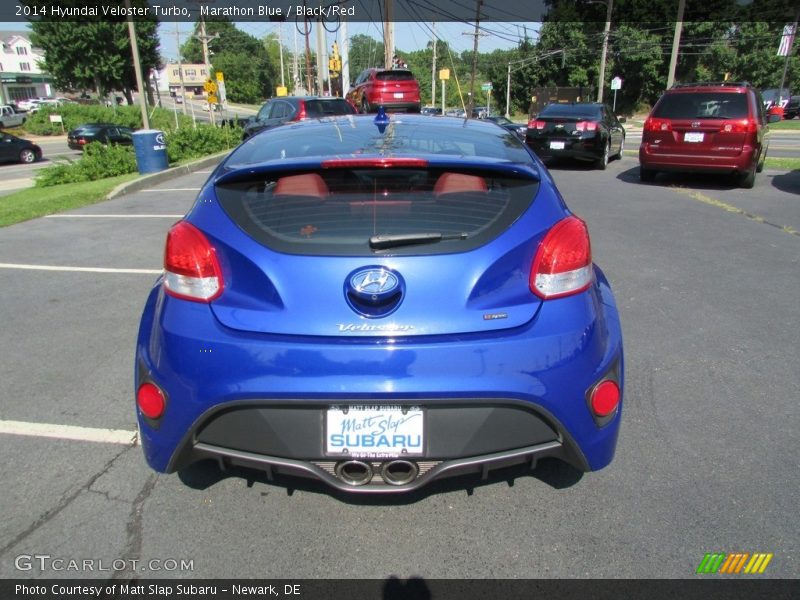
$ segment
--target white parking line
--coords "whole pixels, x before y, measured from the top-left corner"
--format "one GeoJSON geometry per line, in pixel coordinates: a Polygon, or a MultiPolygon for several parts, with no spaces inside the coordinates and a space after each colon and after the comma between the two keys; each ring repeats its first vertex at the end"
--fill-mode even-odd
{"type": "Polygon", "coordinates": [[[52,271],[77,272],[106,273],[137,274],[162,274],[162,269],[134,269],[112,268],[100,268],[84,267],[62,266],[39,265],[4,263],[0,263],[0,268],[5,269],[37,270],[52,271]]]}
{"type": "Polygon", "coordinates": [[[199,187],[194,188],[160,188],[146,189],[140,190],[143,192],[170,192],[193,191],[198,191],[202,188],[199,187]]]}
{"type": "Polygon", "coordinates": [[[126,445],[134,445],[138,443],[138,435],[137,431],[120,430],[40,423],[4,420],[0,420],[0,433],[15,435],[51,438],[100,443],[106,443],[126,445]]]}
{"type": "Polygon", "coordinates": [[[169,218],[171,219],[184,217],[186,215],[180,214],[146,214],[142,215],[120,214],[55,214],[53,215],[46,215],[45,218],[169,218]]]}

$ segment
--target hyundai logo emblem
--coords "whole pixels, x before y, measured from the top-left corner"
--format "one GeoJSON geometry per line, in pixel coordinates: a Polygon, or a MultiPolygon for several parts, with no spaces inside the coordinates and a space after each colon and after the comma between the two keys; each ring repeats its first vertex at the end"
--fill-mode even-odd
{"type": "Polygon", "coordinates": [[[379,296],[391,293],[398,287],[399,283],[398,279],[394,274],[387,270],[383,269],[369,269],[356,272],[351,278],[350,281],[351,288],[357,293],[366,295],[379,296]]]}

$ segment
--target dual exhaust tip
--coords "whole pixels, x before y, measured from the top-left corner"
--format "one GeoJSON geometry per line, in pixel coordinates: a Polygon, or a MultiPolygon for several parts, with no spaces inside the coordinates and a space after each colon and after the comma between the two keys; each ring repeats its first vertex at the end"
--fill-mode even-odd
{"type": "Polygon", "coordinates": [[[418,466],[413,462],[406,460],[395,460],[387,462],[381,464],[379,469],[374,469],[370,463],[357,460],[351,460],[338,463],[335,468],[335,472],[338,478],[349,485],[358,486],[369,484],[377,473],[386,484],[397,486],[408,484],[416,478],[419,472],[418,466]]]}

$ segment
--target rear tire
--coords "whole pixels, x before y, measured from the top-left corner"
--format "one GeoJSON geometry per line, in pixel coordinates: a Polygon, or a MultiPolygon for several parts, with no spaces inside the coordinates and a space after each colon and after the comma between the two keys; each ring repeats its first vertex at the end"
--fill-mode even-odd
{"type": "Polygon", "coordinates": [[[640,177],[640,181],[648,183],[652,182],[655,180],[657,172],[654,170],[645,168],[640,166],[640,171],[639,175],[640,177]]]}
{"type": "Polygon", "coordinates": [[[605,144],[602,155],[598,160],[596,164],[597,168],[601,170],[605,170],[607,168],[610,156],[610,150],[611,152],[610,143],[609,139],[605,144]]]}
{"type": "Polygon", "coordinates": [[[754,166],[747,171],[743,173],[741,173],[737,176],[738,180],[738,185],[745,189],[751,189],[754,187],[756,176],[757,166],[754,166]]]}
{"type": "Polygon", "coordinates": [[[765,150],[760,158],[756,168],[756,173],[760,173],[763,171],[765,164],[766,154],[766,150],[765,150]]]}
{"type": "Polygon", "coordinates": [[[33,150],[25,149],[20,152],[19,158],[20,162],[28,164],[32,163],[36,161],[36,154],[33,150]]]}

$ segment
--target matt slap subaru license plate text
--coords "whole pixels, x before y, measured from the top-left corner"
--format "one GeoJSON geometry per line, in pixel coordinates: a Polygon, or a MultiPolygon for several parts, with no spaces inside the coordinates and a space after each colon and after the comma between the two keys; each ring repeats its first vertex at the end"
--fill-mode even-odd
{"type": "Polygon", "coordinates": [[[367,458],[390,458],[402,456],[419,456],[423,455],[424,429],[423,410],[417,407],[381,406],[334,406],[326,411],[326,454],[332,456],[367,458]]]}

